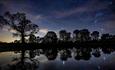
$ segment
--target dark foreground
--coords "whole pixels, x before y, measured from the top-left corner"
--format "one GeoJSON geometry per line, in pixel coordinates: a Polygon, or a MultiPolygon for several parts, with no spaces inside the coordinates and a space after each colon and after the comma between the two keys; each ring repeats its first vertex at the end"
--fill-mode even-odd
{"type": "Polygon", "coordinates": [[[59,48],[70,48],[77,47],[75,48],[79,47],[83,47],[86,48],[84,47],[89,48],[87,47],[92,48],[99,48],[97,47],[104,48],[113,48],[114,50],[115,47],[112,47],[115,45],[115,41],[89,41],[85,42],[73,42],[75,43],[71,42],[62,42],[54,43],[56,42],[52,43],[27,43],[23,44],[19,43],[0,43],[0,50],[1,52],[6,51],[12,51],[19,50],[17,51],[22,50],[29,50],[34,49],[32,50],[37,49],[49,49],[56,48],[54,49],[59,48]]]}
{"type": "MultiPolygon", "coordinates": [[[[1,66],[1,70],[115,70],[115,51],[114,53],[115,49],[110,47],[115,47],[115,46],[105,46],[107,47],[96,46],[91,48],[91,46],[87,47],[89,46],[80,46],[82,47],[78,46],[74,47],[71,46],[68,48],[69,47],[65,48],[51,48],[51,47],[49,48],[35,49],[35,48],[30,50],[29,48],[29,50],[25,50],[25,54],[26,54],[24,59],[24,63],[22,65],[20,58],[22,58],[19,53],[22,53],[19,51],[13,51],[14,49],[12,51],[12,53],[17,54],[21,57],[14,57],[16,56],[13,57],[11,62],[7,64],[4,65],[2,62],[1,66]]],[[[5,54],[5,53],[6,52],[2,52],[1,51],[0,55],[2,53],[4,53],[4,55],[8,55],[8,53],[5,54]]],[[[6,57],[3,59],[2,60],[5,60],[5,58],[11,59],[9,58],[11,57],[6,57]]],[[[3,57],[5,56],[3,56],[1,56],[0,59],[3,57]]],[[[55,47],[55,46],[52,45],[52,47],[55,47]]],[[[36,44],[32,44],[30,45],[34,45],[36,44]]],[[[12,54],[8,56],[14,55],[12,54]]],[[[10,45],[11,47],[11,44],[10,45]]]]}
{"type": "Polygon", "coordinates": [[[67,42],[49,43],[23,43],[25,44],[17,43],[0,43],[0,70],[66,70],[86,70],[115,70],[115,52],[114,54],[115,49],[115,45],[114,41],[89,41],[85,42],[67,42]],[[10,56],[5,57],[3,56],[10,54],[5,52],[12,52],[13,54],[8,55],[10,56]],[[11,60],[10,62],[7,62],[8,59],[12,59],[11,60]],[[1,60],[6,60],[6,63],[5,63],[1,60]],[[16,56],[14,56],[14,54],[19,54],[16,56]],[[12,57],[12,58],[10,57],[11,55],[12,57]]]}

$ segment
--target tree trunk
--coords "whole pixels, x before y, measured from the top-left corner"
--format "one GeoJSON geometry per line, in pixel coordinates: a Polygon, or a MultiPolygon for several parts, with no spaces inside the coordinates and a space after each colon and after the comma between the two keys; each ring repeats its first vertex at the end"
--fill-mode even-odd
{"type": "MultiPolygon", "coordinates": [[[[25,50],[23,48],[21,51],[21,58],[22,68],[24,64],[24,62],[25,50]]],[[[21,39],[23,45],[25,43],[24,33],[21,33],[21,39]]],[[[24,47],[25,46],[23,46],[23,47],[24,47]]]]}

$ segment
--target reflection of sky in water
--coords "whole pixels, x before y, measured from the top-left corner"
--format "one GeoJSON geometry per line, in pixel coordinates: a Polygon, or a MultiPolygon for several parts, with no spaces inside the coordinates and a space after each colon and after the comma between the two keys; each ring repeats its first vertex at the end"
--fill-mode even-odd
{"type": "Polygon", "coordinates": [[[19,54],[15,54],[14,52],[0,52],[0,65],[3,65],[9,63],[14,59],[12,58],[19,58],[19,54]]]}
{"type": "Polygon", "coordinates": [[[86,61],[84,60],[80,60],[78,61],[73,58],[70,58],[66,61],[61,61],[58,57],[60,56],[58,56],[56,60],[44,62],[43,64],[43,61],[40,65],[40,67],[36,70],[115,70],[115,66],[114,68],[115,64],[115,58],[114,54],[115,56],[115,52],[110,54],[105,54],[101,53],[101,56],[99,58],[95,58],[93,55],[90,60],[86,61]]]}
{"type": "MultiPolygon", "coordinates": [[[[34,57],[40,61],[40,65],[38,69],[36,70],[115,70],[115,66],[114,68],[115,64],[115,55],[114,57],[115,53],[115,52],[114,52],[110,54],[103,54],[101,51],[101,56],[98,58],[97,58],[92,55],[92,58],[91,56],[90,60],[87,61],[83,60],[79,60],[79,61],[74,59],[74,57],[70,58],[69,57],[67,61],[62,61],[60,60],[60,56],[56,56],[58,57],[54,60],[50,61],[47,60],[46,56],[42,55],[34,57]]],[[[7,62],[11,60],[13,57],[16,57],[20,54],[17,54],[17,55],[11,52],[2,52],[4,53],[0,53],[0,63],[2,64],[3,62],[7,62]]]]}

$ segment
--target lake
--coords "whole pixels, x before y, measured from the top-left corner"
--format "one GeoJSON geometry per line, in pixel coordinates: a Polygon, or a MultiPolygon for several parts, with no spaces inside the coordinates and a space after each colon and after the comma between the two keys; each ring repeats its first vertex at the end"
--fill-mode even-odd
{"type": "MultiPolygon", "coordinates": [[[[26,59],[30,59],[31,56],[31,59],[34,59],[38,61],[38,67],[34,70],[115,70],[115,54],[114,49],[108,48],[103,48],[105,49],[99,48],[73,48],[69,49],[38,49],[36,50],[26,51],[26,59]]],[[[1,52],[0,55],[0,65],[3,66],[4,66],[13,62],[12,60],[15,60],[16,58],[20,58],[20,53],[14,53],[13,51],[11,52],[1,52]]],[[[31,62],[32,61],[26,60],[27,62],[31,62]]]]}

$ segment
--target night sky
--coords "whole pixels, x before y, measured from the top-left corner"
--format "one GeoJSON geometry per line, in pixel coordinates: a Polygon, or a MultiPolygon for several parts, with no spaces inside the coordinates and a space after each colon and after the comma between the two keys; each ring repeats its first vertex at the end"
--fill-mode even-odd
{"type": "MultiPolygon", "coordinates": [[[[39,28],[40,26],[40,30],[39,34],[40,36],[44,36],[47,32],[48,30],[52,30],[58,33],[58,31],[62,29],[66,29],[66,30],[71,32],[76,29],[89,29],[91,32],[95,30],[99,31],[101,33],[106,33],[115,34],[115,10],[114,12],[115,4],[114,6],[115,2],[114,0],[0,0],[0,14],[2,14],[6,11],[9,11],[13,13],[18,12],[23,12],[27,14],[28,19],[30,19],[33,23],[38,24],[39,28]]],[[[10,37],[12,37],[9,31],[3,30],[5,31],[1,31],[0,36],[0,41],[7,41],[7,42],[12,40],[15,39],[10,37]]]]}

